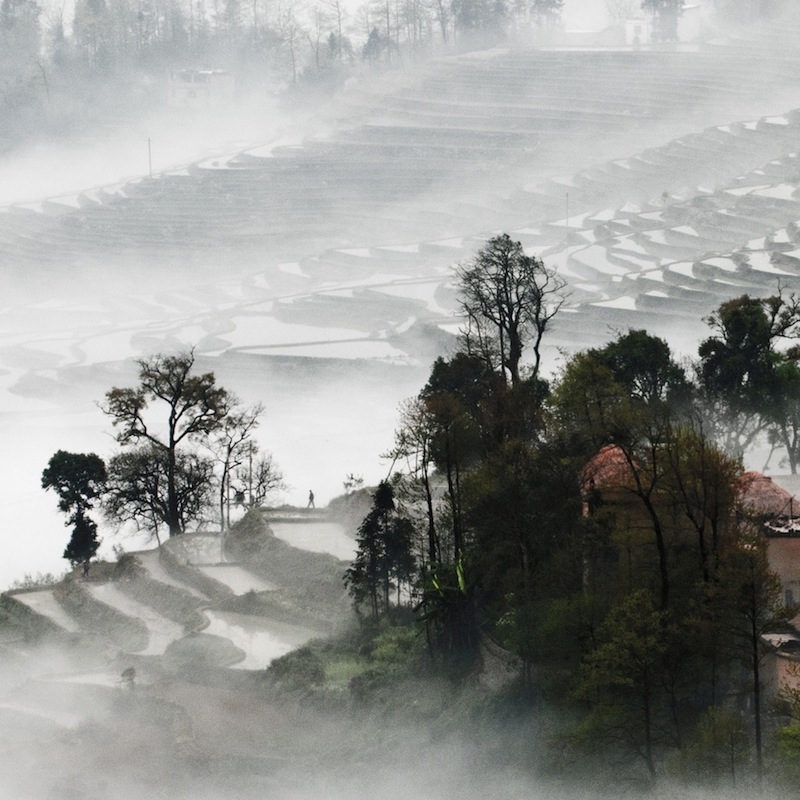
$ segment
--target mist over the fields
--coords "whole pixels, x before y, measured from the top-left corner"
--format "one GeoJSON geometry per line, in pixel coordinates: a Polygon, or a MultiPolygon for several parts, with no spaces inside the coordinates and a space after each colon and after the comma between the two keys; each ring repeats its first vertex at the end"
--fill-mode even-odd
{"type": "MultiPolygon", "coordinates": [[[[369,483],[384,477],[389,465],[378,456],[391,445],[397,403],[423,385],[431,361],[451,344],[457,303],[448,278],[453,264],[469,258],[488,235],[507,229],[574,284],[571,309],[558,322],[548,355],[549,367],[558,366],[560,348],[587,346],[646,319],[680,354],[691,356],[716,290],[687,306],[680,295],[664,300],[697,311],[675,326],[668,311],[630,313],[635,298],[627,279],[592,260],[575,272],[579,228],[593,229],[632,202],[646,218],[668,193],[686,203],[720,185],[735,187],[738,173],[792,154],[792,142],[758,131],[757,152],[738,162],[726,152],[705,155],[696,167],[658,152],[658,176],[633,174],[624,159],[700,131],[725,132],[727,125],[783,115],[795,107],[791,70],[770,59],[769,29],[738,45],[722,30],[712,46],[656,54],[653,70],[609,68],[620,53],[596,60],[579,52],[574,81],[557,50],[521,79],[527,48],[517,43],[482,53],[452,55],[376,75],[362,69],[331,99],[286,104],[271,91],[245,92],[221,110],[153,110],[132,119],[109,118],[61,141],[52,137],[7,151],[0,161],[4,281],[0,359],[3,497],[0,524],[7,533],[0,585],[29,573],[61,571],[65,531],[52,499],[39,488],[41,469],[56,449],[113,453],[110,425],[97,406],[109,388],[136,380],[130,358],[195,346],[201,364],[246,401],[266,404],[258,441],[281,464],[289,488],[282,499],[302,504],[311,488],[322,503],[339,493],[346,474],[362,474],[369,483]],[[267,175],[272,161],[291,168],[260,184],[257,204],[230,181],[255,165],[267,175]],[[570,177],[599,165],[607,178],[611,164],[623,176],[589,191],[570,177]],[[459,113],[466,133],[450,142],[456,154],[427,158],[459,113]],[[193,201],[221,209],[218,227],[191,219],[193,201]],[[648,100],[641,87],[673,86],[648,100]],[[183,230],[176,209],[179,201],[191,223],[183,230]],[[505,85],[490,65],[510,70],[505,85]],[[226,220],[238,215],[250,221],[234,228],[226,220]],[[518,131],[511,122],[518,112],[526,119],[518,131]],[[421,144],[405,150],[409,131],[421,144]],[[186,195],[169,194],[183,183],[186,195]]],[[[603,27],[599,4],[569,1],[564,14],[567,29],[603,27]]],[[[672,282],[643,268],[638,284],[655,303],[672,282]]],[[[767,291],[777,272],[759,284],[767,291]]],[[[115,540],[108,529],[104,553],[115,540]]]]}
{"type": "MultiPolygon", "coordinates": [[[[535,725],[520,724],[511,717],[490,723],[479,719],[432,723],[439,704],[436,694],[443,686],[406,686],[409,708],[389,723],[380,710],[368,717],[275,697],[254,683],[248,693],[222,686],[184,681],[174,675],[128,687],[115,676],[81,671],[86,655],[46,647],[31,651],[26,662],[4,660],[0,720],[0,763],[4,796],[18,800],[132,800],[146,796],[183,800],[250,800],[267,797],[308,800],[322,796],[334,800],[400,799],[419,795],[438,800],[478,800],[487,796],[515,800],[605,800],[618,797],[701,800],[730,797],[732,792],[675,786],[666,781],[645,791],[622,765],[611,778],[588,785],[581,777],[583,767],[552,735],[551,722],[544,713],[537,715],[535,725]],[[526,771],[519,769],[519,759],[525,759],[526,771]]],[[[768,800],[779,796],[763,790],[768,800]]],[[[754,790],[743,783],[740,792],[754,790]]]]}
{"type": "MultiPolygon", "coordinates": [[[[108,388],[136,381],[131,359],[194,346],[201,367],[215,370],[221,384],[249,403],[264,402],[265,412],[258,439],[282,467],[289,488],[282,499],[302,505],[310,488],[322,504],[337,494],[349,472],[377,482],[390,467],[378,457],[391,445],[398,402],[421,388],[432,360],[451,346],[457,304],[449,278],[453,264],[469,259],[486,237],[505,229],[565,275],[574,288],[570,303],[582,313],[561,315],[546,357],[551,370],[559,363],[559,350],[597,343],[617,330],[648,320],[679,354],[691,356],[713,296],[699,303],[688,322],[671,326],[669,313],[629,314],[633,297],[615,269],[596,264],[596,254],[576,273],[578,229],[595,227],[630,202],[643,214],[667,192],[690,201],[700,179],[731,186],[740,170],[792,151],[779,138],[739,162],[709,151],[695,167],[658,153],[660,176],[631,174],[587,191],[568,176],[614,162],[623,174],[626,158],[692,133],[790,111],[794,104],[790,82],[777,60],[760,76],[752,71],[767,46],[762,36],[739,54],[734,47],[657,55],[648,72],[614,65],[577,52],[573,81],[565,53],[548,52],[521,83],[519,68],[531,51],[517,46],[441,58],[377,75],[361,70],[335,97],[287,104],[268,91],[242,93],[224,109],[152,109],[138,118],[113,119],[60,141],[52,138],[8,151],[0,161],[5,297],[0,348],[4,458],[0,523],[8,535],[0,582],[5,585],[27,573],[60,572],[65,531],[52,501],[39,487],[41,470],[56,449],[113,454],[110,426],[98,406],[108,388]],[[499,133],[521,113],[520,131],[499,133]]],[[[576,3],[567,3],[568,25],[581,15],[576,3]]],[[[107,530],[104,553],[115,540],[107,530]]]]}
{"type": "MultiPolygon", "coordinates": [[[[209,371],[245,404],[265,406],[256,441],[280,466],[286,485],[270,502],[304,506],[311,489],[319,508],[341,493],[348,474],[373,485],[388,476],[399,402],[422,389],[434,358],[451,353],[460,322],[452,266],[469,260],[487,238],[505,230],[566,280],[572,292],[545,345],[545,372],[550,375],[576,350],[601,344],[629,327],[644,327],[667,339],[677,356],[690,359],[706,329],[702,319],[722,301],[741,294],[800,290],[800,23],[794,15],[740,28],[716,24],[713,3],[701,3],[704,40],[640,48],[630,42],[589,44],[584,35],[607,26],[605,0],[566,0],[563,37],[539,49],[523,33],[488,49],[444,50],[375,70],[359,58],[348,80],[330,91],[288,91],[288,78],[261,88],[250,77],[219,108],[177,107],[131,97],[130,108],[91,123],[4,146],[0,160],[0,488],[0,589],[31,574],[64,572],[68,532],[53,493],[41,489],[41,472],[57,449],[109,458],[119,449],[101,405],[108,389],[136,385],[136,359],[194,348],[197,370],[209,371]]],[[[662,785],[646,792],[620,768],[605,786],[584,786],[581,768],[541,714],[533,725],[501,710],[479,720],[441,704],[450,689],[419,682],[386,713],[356,714],[275,694],[256,674],[269,659],[335,629],[343,620],[255,622],[218,604],[205,633],[246,654],[238,664],[188,680],[165,657],[178,622],[150,619],[150,650],[131,654],[112,636],[49,622],[45,644],[0,639],[0,800],[256,800],[361,800],[424,797],[434,800],[603,800],[624,796],[700,800],[731,796],[662,785]],[[121,676],[135,664],[135,683],[121,676]]],[[[337,529],[337,546],[312,563],[310,582],[324,571],[341,594],[350,533],[337,529]]],[[[101,558],[154,546],[145,536],[124,538],[103,521],[101,558]]],[[[241,579],[218,547],[200,566],[241,579]]],[[[53,614],[58,600],[45,589],[36,600],[53,614]]],[[[278,576],[291,588],[300,578],[288,570],[278,576]]],[[[238,603],[250,587],[229,586],[238,603]]]]}

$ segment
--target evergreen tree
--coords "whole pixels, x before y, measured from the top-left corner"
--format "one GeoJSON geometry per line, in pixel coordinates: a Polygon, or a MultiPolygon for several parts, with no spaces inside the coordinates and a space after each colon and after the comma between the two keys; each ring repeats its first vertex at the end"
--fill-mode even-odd
{"type": "Polygon", "coordinates": [[[388,481],[381,481],[374,494],[372,507],[360,525],[357,538],[358,547],[355,559],[345,574],[345,583],[357,609],[368,606],[370,618],[375,621],[390,611],[393,590],[400,592],[403,585],[409,586],[415,572],[415,564],[412,551],[412,528],[410,522],[395,511],[394,491],[388,481]]]}
{"type": "Polygon", "coordinates": [[[104,461],[94,454],[77,454],[59,450],[51,458],[42,474],[41,482],[43,489],[53,489],[59,497],[58,509],[69,515],[65,524],[74,526],[72,535],[63,555],[73,565],[82,564],[86,575],[91,560],[96,554],[100,543],[97,537],[97,526],[87,514],[92,510],[94,502],[101,494],[104,489],[107,478],[104,461]]]}

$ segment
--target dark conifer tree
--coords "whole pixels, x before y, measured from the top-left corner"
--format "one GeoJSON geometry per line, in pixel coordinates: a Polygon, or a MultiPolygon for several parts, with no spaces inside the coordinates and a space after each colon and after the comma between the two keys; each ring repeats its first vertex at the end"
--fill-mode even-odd
{"type": "Polygon", "coordinates": [[[83,564],[85,575],[88,570],[89,563],[96,554],[99,544],[96,524],[88,515],[95,501],[103,491],[107,477],[104,461],[94,454],[77,454],[59,450],[50,460],[42,475],[41,483],[44,489],[53,489],[59,497],[58,509],[69,515],[65,524],[73,527],[73,533],[64,553],[64,558],[68,559],[72,565],[83,564]]]}

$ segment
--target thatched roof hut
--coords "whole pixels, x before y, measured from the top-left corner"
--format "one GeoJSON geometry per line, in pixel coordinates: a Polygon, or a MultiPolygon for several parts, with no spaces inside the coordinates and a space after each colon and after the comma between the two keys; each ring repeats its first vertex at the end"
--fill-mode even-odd
{"type": "Polygon", "coordinates": [[[610,503],[618,505],[628,505],[635,502],[632,490],[635,485],[634,471],[636,464],[632,464],[628,456],[618,445],[610,444],[605,446],[591,459],[585,465],[580,476],[580,483],[584,516],[589,516],[603,503],[610,503]]]}
{"type": "Polygon", "coordinates": [[[610,444],[603,447],[584,467],[581,474],[581,490],[584,495],[596,490],[623,488],[630,485],[632,479],[631,466],[623,450],[617,445],[610,444]]]}
{"type": "Polygon", "coordinates": [[[742,474],[739,480],[737,490],[738,498],[738,504],[744,513],[767,518],[792,518],[800,515],[800,501],[776,483],[769,477],[758,472],[750,471],[742,474]]]}
{"type": "MultiPolygon", "coordinates": [[[[769,534],[800,534],[800,500],[767,476],[755,471],[741,473],[736,489],[738,511],[741,516],[764,524],[769,534]]],[[[624,498],[625,490],[633,486],[632,464],[624,451],[618,445],[610,444],[603,447],[584,467],[581,474],[581,490],[585,502],[591,502],[593,495],[601,493],[607,497],[615,496],[618,503],[624,498]]]]}

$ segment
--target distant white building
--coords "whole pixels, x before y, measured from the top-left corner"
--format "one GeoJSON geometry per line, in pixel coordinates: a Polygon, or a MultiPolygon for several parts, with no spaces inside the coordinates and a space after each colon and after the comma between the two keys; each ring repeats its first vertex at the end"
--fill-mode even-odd
{"type": "Polygon", "coordinates": [[[222,70],[197,70],[185,69],[171,72],[169,78],[168,101],[170,105],[177,107],[211,107],[223,105],[233,99],[235,87],[232,73],[222,70]]]}
{"type": "MultiPolygon", "coordinates": [[[[704,12],[700,4],[686,4],[682,6],[682,11],[678,19],[678,41],[689,42],[697,40],[702,32],[704,12]]],[[[651,44],[653,30],[652,17],[642,14],[625,21],[625,44],[632,46],[651,44]]]]}
{"type": "Polygon", "coordinates": [[[650,20],[643,17],[642,18],[628,19],[625,23],[625,44],[635,47],[650,44],[652,37],[652,25],[650,20]]]}

